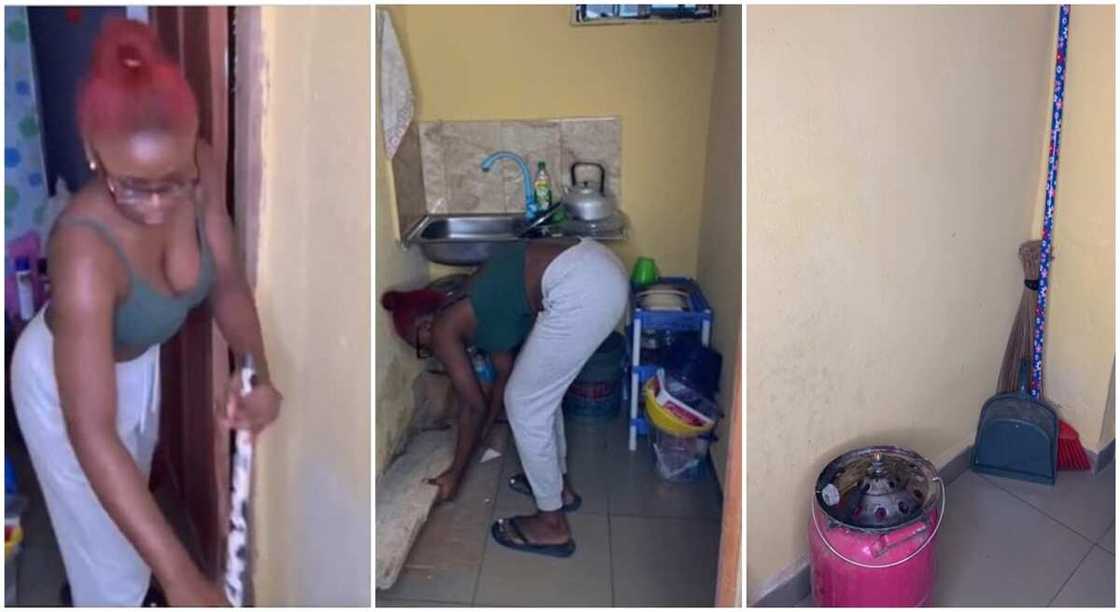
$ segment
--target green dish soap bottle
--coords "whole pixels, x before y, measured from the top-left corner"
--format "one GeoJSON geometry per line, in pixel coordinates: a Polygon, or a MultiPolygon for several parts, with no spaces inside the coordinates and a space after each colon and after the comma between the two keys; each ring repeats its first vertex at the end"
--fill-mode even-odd
{"type": "MultiPolygon", "coordinates": [[[[538,214],[543,213],[551,207],[554,202],[551,187],[551,181],[544,161],[539,161],[537,174],[534,180],[534,190],[538,208],[538,214]]],[[[552,216],[551,222],[563,222],[566,218],[563,208],[559,208],[552,216]]]]}

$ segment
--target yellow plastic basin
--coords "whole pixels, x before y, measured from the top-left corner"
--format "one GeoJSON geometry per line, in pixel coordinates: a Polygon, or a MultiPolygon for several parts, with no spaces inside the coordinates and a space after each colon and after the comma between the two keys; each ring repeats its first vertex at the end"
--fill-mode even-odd
{"type": "Polygon", "coordinates": [[[655,427],[666,433],[677,437],[686,438],[694,437],[708,432],[714,428],[715,424],[714,420],[707,424],[697,426],[686,422],[657,401],[655,389],[657,378],[652,378],[643,386],[643,392],[645,408],[650,421],[655,427]]]}

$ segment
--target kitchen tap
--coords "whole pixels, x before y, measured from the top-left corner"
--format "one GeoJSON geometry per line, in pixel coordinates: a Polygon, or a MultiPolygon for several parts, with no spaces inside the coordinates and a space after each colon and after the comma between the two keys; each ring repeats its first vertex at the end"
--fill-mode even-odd
{"type": "Polygon", "coordinates": [[[483,160],[481,164],[481,168],[483,172],[489,172],[494,163],[499,160],[504,159],[512,161],[518,165],[522,174],[523,187],[526,212],[526,217],[531,220],[536,216],[537,203],[532,185],[533,181],[527,164],[523,158],[509,151],[499,151],[490,155],[483,160]]]}

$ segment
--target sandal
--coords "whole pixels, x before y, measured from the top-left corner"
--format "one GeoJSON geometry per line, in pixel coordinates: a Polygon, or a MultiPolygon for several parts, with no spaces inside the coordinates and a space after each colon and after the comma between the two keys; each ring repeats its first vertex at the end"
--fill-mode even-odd
{"type": "MultiPolygon", "coordinates": [[[[533,496],[531,487],[524,473],[519,473],[509,478],[508,485],[512,490],[521,494],[529,496],[533,496]]],[[[582,498],[577,493],[573,500],[569,503],[562,506],[561,510],[565,512],[575,512],[582,506],[582,498]]]]}
{"type": "Polygon", "coordinates": [[[492,524],[491,533],[497,543],[508,548],[522,552],[526,552],[561,558],[571,557],[575,550],[574,540],[570,539],[564,544],[536,544],[529,542],[518,525],[517,521],[519,517],[511,517],[504,519],[499,519],[492,524]]]}

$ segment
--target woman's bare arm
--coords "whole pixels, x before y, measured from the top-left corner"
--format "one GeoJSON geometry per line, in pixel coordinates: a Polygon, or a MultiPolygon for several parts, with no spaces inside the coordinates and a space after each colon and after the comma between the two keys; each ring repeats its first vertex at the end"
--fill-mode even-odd
{"type": "Polygon", "coordinates": [[[480,438],[486,440],[504,404],[504,392],[513,369],[514,357],[512,352],[499,352],[489,354],[495,370],[495,377],[490,394],[487,411],[480,438]]]}
{"type": "Polygon", "coordinates": [[[56,377],[69,438],[79,462],[100,502],[114,522],[137,550],[172,598],[182,601],[178,594],[192,592],[203,578],[163,516],[149,490],[146,478],[121,442],[116,428],[117,398],[112,332],[114,303],[114,253],[93,233],[85,228],[62,228],[52,240],[50,257],[54,279],[51,312],[56,377]]]}
{"type": "Polygon", "coordinates": [[[456,475],[456,482],[465,469],[477,443],[479,430],[487,410],[486,401],[466,348],[465,338],[472,325],[468,302],[463,300],[447,309],[432,325],[432,347],[434,355],[443,363],[447,370],[459,402],[458,426],[455,453],[452,464],[448,471],[456,475]]]}

